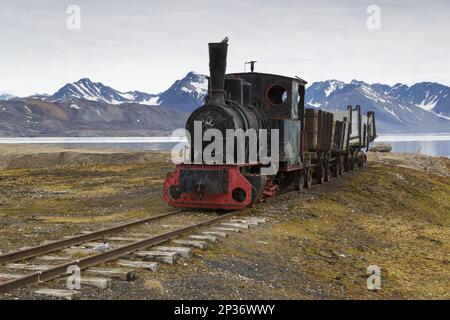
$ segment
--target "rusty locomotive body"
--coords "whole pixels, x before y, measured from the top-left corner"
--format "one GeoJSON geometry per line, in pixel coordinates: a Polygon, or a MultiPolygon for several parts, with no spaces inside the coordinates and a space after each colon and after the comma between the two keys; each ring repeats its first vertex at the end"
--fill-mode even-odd
{"type": "Polygon", "coordinates": [[[224,43],[209,43],[210,66],[209,91],[205,99],[205,104],[194,111],[187,121],[186,126],[191,146],[197,138],[201,145],[197,150],[191,147],[185,162],[177,165],[174,171],[170,172],[164,184],[163,197],[170,206],[180,207],[221,209],[241,209],[275,195],[279,192],[290,188],[297,190],[311,187],[314,181],[320,184],[355,168],[364,166],[366,159],[363,149],[367,148],[376,137],[374,112],[369,112],[362,116],[360,106],[348,106],[345,112],[328,112],[317,109],[305,109],[305,81],[301,79],[257,72],[225,74],[228,44],[224,43]],[[209,128],[225,139],[212,152],[214,159],[205,162],[202,152],[210,148],[211,139],[203,139],[209,128]],[[276,156],[276,170],[266,170],[274,163],[264,163],[260,154],[253,158],[251,151],[264,149],[269,156],[276,156]],[[239,140],[236,136],[232,136],[232,149],[226,139],[229,130],[245,133],[252,130],[257,133],[256,141],[248,135],[239,140]],[[242,150],[240,158],[236,149],[242,150]],[[271,135],[276,130],[278,135],[271,135]]]}

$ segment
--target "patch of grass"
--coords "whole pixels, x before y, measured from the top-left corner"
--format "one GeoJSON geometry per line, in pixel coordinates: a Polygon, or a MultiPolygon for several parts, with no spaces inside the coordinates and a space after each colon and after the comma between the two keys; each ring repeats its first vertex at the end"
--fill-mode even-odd
{"type": "MultiPolygon", "coordinates": [[[[448,258],[450,233],[449,223],[450,207],[450,182],[448,178],[407,168],[391,167],[370,167],[354,175],[340,187],[312,198],[306,194],[299,197],[287,197],[283,200],[250,209],[249,214],[266,214],[276,221],[266,228],[250,233],[231,235],[232,239],[226,247],[214,248],[201,256],[217,262],[227,260],[231,266],[245,262],[245,266],[253,266],[259,270],[267,268],[265,279],[259,286],[280,285],[286,298],[301,298],[304,286],[313,287],[317,295],[332,298],[382,299],[387,298],[419,298],[446,299],[450,298],[448,258]],[[368,276],[366,268],[374,264],[381,268],[382,286],[381,291],[369,291],[366,286],[368,276]],[[268,245],[258,244],[257,240],[262,241],[268,245]]],[[[272,290],[268,297],[273,297],[277,291],[272,290]]]]}
{"type": "Polygon", "coordinates": [[[153,279],[146,279],[144,283],[145,288],[148,289],[153,290],[161,294],[165,294],[165,290],[161,282],[157,280],[153,279]]]}

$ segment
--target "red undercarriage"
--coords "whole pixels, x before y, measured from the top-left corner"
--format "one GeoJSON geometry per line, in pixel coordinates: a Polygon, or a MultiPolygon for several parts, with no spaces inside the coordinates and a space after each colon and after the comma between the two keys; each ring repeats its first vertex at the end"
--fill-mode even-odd
{"type": "Polygon", "coordinates": [[[212,165],[190,164],[178,164],[174,172],[169,174],[164,184],[163,198],[165,202],[174,207],[197,208],[235,210],[242,209],[248,206],[253,202],[258,202],[266,197],[275,195],[276,187],[271,184],[271,180],[269,180],[261,197],[255,201],[252,201],[252,184],[241,173],[241,165],[212,165]],[[180,174],[181,170],[187,171],[192,170],[192,171],[208,173],[214,171],[222,171],[226,173],[226,190],[220,192],[208,193],[208,188],[187,192],[181,188],[180,174]],[[242,198],[236,199],[233,195],[233,191],[239,189],[242,198]],[[171,187],[177,189],[177,192],[169,192],[171,187]]]}

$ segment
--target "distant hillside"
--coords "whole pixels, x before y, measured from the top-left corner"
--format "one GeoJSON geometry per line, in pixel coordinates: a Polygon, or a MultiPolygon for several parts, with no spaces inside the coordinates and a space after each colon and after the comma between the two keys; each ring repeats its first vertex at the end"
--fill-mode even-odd
{"type": "Polygon", "coordinates": [[[66,100],[53,102],[29,98],[0,101],[0,136],[132,136],[166,135],[173,130],[184,126],[187,114],[173,109],[150,106],[133,103],[127,103],[116,105],[95,101],[72,98],[66,100]]]}

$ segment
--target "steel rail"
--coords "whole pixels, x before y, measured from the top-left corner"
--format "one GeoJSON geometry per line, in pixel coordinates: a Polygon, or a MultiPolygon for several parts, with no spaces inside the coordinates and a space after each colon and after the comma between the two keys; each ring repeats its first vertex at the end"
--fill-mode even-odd
{"type": "Polygon", "coordinates": [[[62,249],[72,245],[76,245],[81,243],[98,239],[106,235],[123,230],[124,229],[132,227],[152,221],[164,218],[181,212],[181,210],[173,210],[173,211],[155,216],[122,224],[116,226],[85,234],[51,242],[37,246],[8,253],[0,255],[0,264],[15,262],[62,249]]]}
{"type": "Polygon", "coordinates": [[[114,260],[138,250],[143,249],[160,244],[191,230],[204,226],[209,225],[239,213],[239,211],[235,211],[196,224],[185,227],[166,233],[149,238],[102,253],[66,263],[38,272],[16,279],[1,283],[0,284],[0,294],[22,287],[51,280],[67,274],[67,267],[77,265],[81,270],[114,260]]]}

